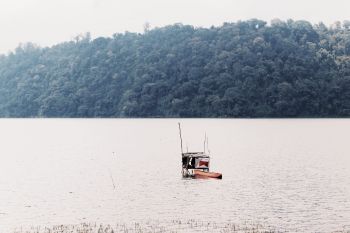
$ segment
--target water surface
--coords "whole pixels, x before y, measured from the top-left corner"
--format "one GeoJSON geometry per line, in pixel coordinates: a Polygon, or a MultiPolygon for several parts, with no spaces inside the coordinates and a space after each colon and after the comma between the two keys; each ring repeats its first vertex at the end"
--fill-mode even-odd
{"type": "Polygon", "coordinates": [[[49,226],[57,224],[77,224],[83,222],[112,223],[121,222],[126,223],[152,221],[168,222],[180,219],[197,219],[201,221],[214,221],[218,223],[233,222],[238,224],[259,223],[281,231],[326,232],[350,228],[350,145],[349,140],[350,120],[175,120],[134,120],[30,119],[2,119],[0,123],[0,232],[5,233],[22,226],[49,226]],[[223,173],[223,180],[190,180],[181,178],[180,144],[177,121],[182,123],[185,150],[202,151],[205,132],[209,137],[209,148],[212,154],[211,169],[223,173]]]}

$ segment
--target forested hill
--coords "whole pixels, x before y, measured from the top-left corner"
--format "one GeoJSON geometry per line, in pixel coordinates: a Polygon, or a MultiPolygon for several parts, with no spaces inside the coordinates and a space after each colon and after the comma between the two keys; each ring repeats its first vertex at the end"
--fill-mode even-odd
{"type": "Polygon", "coordinates": [[[235,23],[226,23],[219,27],[199,28],[179,24],[145,31],[143,34],[133,33],[116,34],[111,38],[99,38],[92,40],[87,36],[48,48],[41,48],[28,44],[20,46],[12,53],[0,57],[0,117],[7,117],[346,117],[350,116],[350,22],[336,23],[329,28],[322,24],[313,25],[306,21],[286,21],[274,20],[270,23],[258,20],[248,20],[235,23]]]}

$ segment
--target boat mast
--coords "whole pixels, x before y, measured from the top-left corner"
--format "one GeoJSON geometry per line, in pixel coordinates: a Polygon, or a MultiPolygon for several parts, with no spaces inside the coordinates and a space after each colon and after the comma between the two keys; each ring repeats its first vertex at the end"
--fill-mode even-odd
{"type": "Polygon", "coordinates": [[[181,152],[183,155],[183,145],[182,140],[181,127],[180,123],[178,123],[179,128],[179,132],[181,144],[181,152]]]}

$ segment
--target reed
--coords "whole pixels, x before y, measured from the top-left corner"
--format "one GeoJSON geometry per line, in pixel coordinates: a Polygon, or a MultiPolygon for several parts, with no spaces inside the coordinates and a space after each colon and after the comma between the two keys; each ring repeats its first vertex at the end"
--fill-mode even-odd
{"type": "Polygon", "coordinates": [[[281,230],[277,231],[270,227],[259,224],[248,224],[240,225],[230,222],[221,223],[191,219],[185,220],[157,221],[151,221],[127,223],[104,224],[90,223],[84,223],[72,225],[39,226],[26,228],[22,227],[13,231],[13,233],[160,233],[167,232],[174,233],[197,232],[201,232],[228,233],[232,232],[239,233],[266,233],[281,232],[281,230]]]}
{"type": "MultiPolygon", "coordinates": [[[[194,219],[179,219],[175,220],[166,221],[154,220],[150,220],[142,222],[122,223],[108,224],[86,223],[67,225],[43,226],[34,226],[26,228],[21,227],[11,233],[163,233],[167,232],[172,233],[204,232],[219,233],[261,233],[304,232],[297,229],[293,230],[286,230],[276,229],[270,226],[266,226],[262,224],[245,223],[241,225],[238,225],[232,222],[221,222],[223,223],[194,219]]],[[[337,231],[333,231],[332,233],[350,233],[350,224],[349,226],[345,226],[341,229],[337,231]]]]}

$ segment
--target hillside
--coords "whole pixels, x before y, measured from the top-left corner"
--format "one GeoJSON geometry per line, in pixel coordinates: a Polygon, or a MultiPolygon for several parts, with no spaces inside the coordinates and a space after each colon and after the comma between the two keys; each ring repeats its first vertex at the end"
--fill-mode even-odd
{"type": "Polygon", "coordinates": [[[180,24],[147,30],[143,33],[130,33],[116,34],[111,38],[99,38],[91,40],[88,34],[73,41],[62,43],[52,47],[42,48],[29,44],[21,45],[12,53],[0,56],[0,117],[244,117],[350,117],[350,22],[336,23],[330,28],[321,23],[314,26],[306,21],[289,21],[274,20],[269,24],[263,21],[254,20],[226,23],[219,27],[199,28],[180,24]]]}

